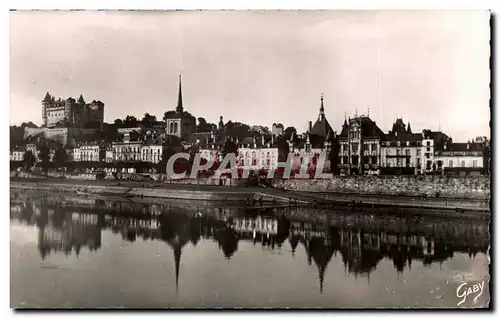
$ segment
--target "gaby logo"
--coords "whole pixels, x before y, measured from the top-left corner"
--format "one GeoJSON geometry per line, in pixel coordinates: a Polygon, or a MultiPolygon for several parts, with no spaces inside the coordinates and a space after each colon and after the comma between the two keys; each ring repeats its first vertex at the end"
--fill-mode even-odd
{"type": "Polygon", "coordinates": [[[483,294],[484,288],[484,281],[479,282],[481,283],[476,283],[472,284],[465,282],[461,283],[458,287],[456,292],[457,298],[461,299],[457,304],[457,306],[459,306],[465,302],[470,295],[475,295],[473,302],[475,303],[479,297],[483,294]]]}

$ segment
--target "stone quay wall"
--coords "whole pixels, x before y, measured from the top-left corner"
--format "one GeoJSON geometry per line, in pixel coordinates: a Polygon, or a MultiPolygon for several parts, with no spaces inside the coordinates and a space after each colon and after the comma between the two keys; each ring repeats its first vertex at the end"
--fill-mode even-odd
{"type": "Polygon", "coordinates": [[[488,200],[490,197],[490,185],[491,179],[487,176],[473,176],[463,177],[441,176],[373,176],[339,177],[335,176],[331,179],[323,179],[319,180],[301,179],[273,180],[274,187],[293,191],[314,192],[344,193],[346,194],[408,196],[420,197],[451,198],[488,200]]]}

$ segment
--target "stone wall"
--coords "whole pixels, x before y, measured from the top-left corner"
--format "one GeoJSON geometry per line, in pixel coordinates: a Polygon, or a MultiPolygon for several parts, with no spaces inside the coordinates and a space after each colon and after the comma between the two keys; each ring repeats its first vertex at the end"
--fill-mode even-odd
{"type": "Polygon", "coordinates": [[[274,180],[273,184],[275,187],[290,190],[313,192],[326,192],[360,194],[396,195],[413,196],[421,196],[451,198],[489,199],[490,195],[490,178],[486,176],[452,177],[450,176],[383,176],[379,177],[367,176],[360,176],[358,177],[335,177],[331,179],[316,180],[302,179],[274,180]]]}

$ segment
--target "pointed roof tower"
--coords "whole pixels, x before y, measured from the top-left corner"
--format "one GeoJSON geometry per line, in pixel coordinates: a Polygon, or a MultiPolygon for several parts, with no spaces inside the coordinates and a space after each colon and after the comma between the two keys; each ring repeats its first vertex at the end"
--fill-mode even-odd
{"type": "Polygon", "coordinates": [[[410,135],[412,133],[411,129],[410,122],[408,122],[407,131],[410,135]]]}
{"type": "Polygon", "coordinates": [[[51,101],[51,96],[48,91],[47,93],[46,91],[46,94],[43,100],[41,101],[44,103],[50,103],[51,101]]]}
{"type": "Polygon", "coordinates": [[[324,110],[324,96],[322,92],[321,95],[321,103],[319,115],[319,120],[321,121],[325,119],[324,110]]]}
{"type": "Polygon", "coordinates": [[[176,110],[177,113],[183,113],[183,108],[182,91],[182,85],[181,74],[179,74],[179,83],[178,98],[176,110]]]}
{"type": "Polygon", "coordinates": [[[325,137],[327,133],[331,128],[331,127],[326,119],[324,109],[324,97],[322,93],[321,95],[321,102],[319,114],[318,118],[314,125],[310,130],[309,133],[320,136],[325,137]]]}

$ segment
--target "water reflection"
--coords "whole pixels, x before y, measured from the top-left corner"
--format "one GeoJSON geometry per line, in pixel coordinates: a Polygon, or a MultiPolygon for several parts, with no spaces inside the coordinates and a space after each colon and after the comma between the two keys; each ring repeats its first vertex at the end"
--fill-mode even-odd
{"type": "Polygon", "coordinates": [[[225,258],[229,259],[238,252],[238,242],[247,241],[271,250],[278,249],[288,250],[288,244],[294,257],[299,244],[305,249],[308,264],[317,266],[320,293],[323,292],[325,273],[332,258],[341,256],[346,274],[369,277],[382,259],[390,259],[397,272],[411,270],[412,262],[418,261],[426,265],[451,259],[456,252],[466,253],[472,258],[478,253],[486,253],[489,243],[487,223],[459,221],[447,221],[425,218],[414,220],[376,217],[372,215],[351,215],[316,212],[313,219],[309,219],[310,211],[265,208],[253,209],[190,206],[186,205],[141,203],[128,201],[94,200],[67,197],[43,196],[33,197],[11,193],[10,217],[18,221],[38,228],[38,247],[42,260],[52,253],[74,254],[78,257],[83,249],[93,252],[101,248],[101,233],[105,228],[121,235],[123,240],[133,242],[139,239],[165,242],[171,247],[175,263],[175,280],[178,288],[182,249],[189,243],[196,247],[200,240],[214,240],[225,258]]]}

